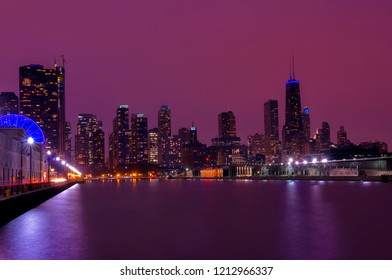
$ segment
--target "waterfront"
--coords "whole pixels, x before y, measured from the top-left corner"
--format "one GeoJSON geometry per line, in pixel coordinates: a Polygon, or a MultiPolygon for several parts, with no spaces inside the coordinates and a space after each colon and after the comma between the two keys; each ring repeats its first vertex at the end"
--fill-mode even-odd
{"type": "Polygon", "coordinates": [[[134,181],[108,182],[94,181],[72,187],[0,228],[0,259],[392,259],[392,206],[392,183],[365,182],[285,181],[220,180],[132,180],[134,181]]]}

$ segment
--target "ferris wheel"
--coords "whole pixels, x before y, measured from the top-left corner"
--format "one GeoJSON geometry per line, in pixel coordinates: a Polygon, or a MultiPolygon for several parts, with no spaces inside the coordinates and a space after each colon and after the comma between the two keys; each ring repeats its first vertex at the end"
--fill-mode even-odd
{"type": "Polygon", "coordinates": [[[7,114],[9,115],[4,115],[0,117],[0,127],[9,127],[22,128],[25,130],[26,134],[26,140],[30,137],[34,138],[34,142],[45,143],[45,139],[44,135],[40,126],[31,119],[25,116],[16,114],[7,114]]]}

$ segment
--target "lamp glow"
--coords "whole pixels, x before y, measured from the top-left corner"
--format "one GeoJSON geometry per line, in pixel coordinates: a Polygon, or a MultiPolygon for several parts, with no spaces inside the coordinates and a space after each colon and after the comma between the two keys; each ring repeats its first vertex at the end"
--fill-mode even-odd
{"type": "Polygon", "coordinates": [[[28,137],[27,142],[27,143],[31,145],[32,144],[34,143],[34,139],[32,137],[28,137]]]}

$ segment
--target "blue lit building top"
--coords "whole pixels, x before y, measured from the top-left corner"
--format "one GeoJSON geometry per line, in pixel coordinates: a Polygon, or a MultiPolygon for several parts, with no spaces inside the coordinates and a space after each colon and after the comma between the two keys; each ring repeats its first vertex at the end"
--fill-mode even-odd
{"type": "Polygon", "coordinates": [[[291,79],[287,81],[286,84],[286,85],[293,84],[299,84],[299,81],[295,79],[291,79]]]}

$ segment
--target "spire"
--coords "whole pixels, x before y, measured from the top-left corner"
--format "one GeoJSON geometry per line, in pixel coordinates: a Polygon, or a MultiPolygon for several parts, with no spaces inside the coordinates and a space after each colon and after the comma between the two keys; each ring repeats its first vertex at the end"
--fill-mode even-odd
{"type": "Polygon", "coordinates": [[[54,58],[54,65],[55,69],[57,66],[57,62],[55,56],[54,58]]]}
{"type": "Polygon", "coordinates": [[[289,80],[292,80],[292,62],[290,59],[289,66],[289,71],[290,75],[289,76],[289,80]]]}
{"type": "Polygon", "coordinates": [[[292,54],[292,72],[293,78],[295,81],[295,74],[294,59],[294,54],[292,54]]]}

